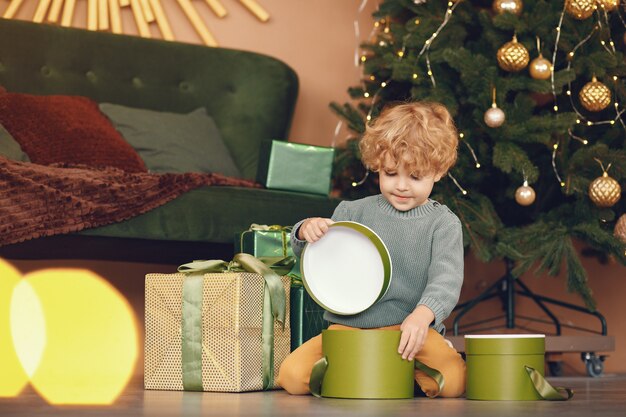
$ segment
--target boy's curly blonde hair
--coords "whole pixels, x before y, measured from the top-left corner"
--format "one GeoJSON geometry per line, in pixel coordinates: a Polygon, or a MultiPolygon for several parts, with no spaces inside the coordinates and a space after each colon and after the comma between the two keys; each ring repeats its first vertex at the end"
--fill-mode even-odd
{"type": "Polygon", "coordinates": [[[453,166],[456,161],[457,156],[458,134],[451,116],[447,109],[441,104],[432,102],[412,102],[387,107],[366,131],[359,145],[364,165],[371,170],[377,172],[385,168],[385,162],[387,155],[395,164],[394,168],[402,164],[413,175],[420,177],[431,175],[442,176],[453,166]]]}

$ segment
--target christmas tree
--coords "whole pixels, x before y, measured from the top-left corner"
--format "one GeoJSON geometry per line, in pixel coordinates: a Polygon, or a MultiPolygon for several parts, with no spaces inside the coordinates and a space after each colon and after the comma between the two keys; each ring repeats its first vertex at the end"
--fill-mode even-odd
{"type": "Polygon", "coordinates": [[[382,0],[376,13],[371,39],[360,46],[362,77],[360,85],[348,89],[353,102],[344,104],[332,103],[330,108],[346,121],[354,135],[336,152],[335,187],[348,199],[378,193],[376,174],[366,172],[359,158],[358,143],[367,123],[374,120],[387,103],[424,100],[441,102],[450,109],[458,128],[460,138],[458,164],[435,187],[433,198],[449,206],[463,222],[465,246],[484,262],[507,258],[514,261],[513,275],[520,276],[528,270],[556,275],[566,267],[567,289],[578,293],[590,310],[596,307],[574,241],[583,241],[586,253],[626,263],[626,201],[620,199],[621,185],[626,179],[626,113],[625,12],[617,0],[496,0],[492,1],[382,0]]]}

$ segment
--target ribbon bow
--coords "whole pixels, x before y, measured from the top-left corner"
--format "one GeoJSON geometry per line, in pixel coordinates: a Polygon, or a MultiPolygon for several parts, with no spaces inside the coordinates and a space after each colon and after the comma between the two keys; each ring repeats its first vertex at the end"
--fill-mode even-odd
{"type": "Polygon", "coordinates": [[[178,271],[187,274],[194,274],[240,272],[250,272],[259,274],[263,276],[267,288],[270,295],[272,314],[273,318],[281,324],[284,331],[286,312],[286,304],[285,295],[280,276],[289,274],[295,263],[295,257],[291,256],[285,257],[263,257],[257,258],[251,255],[244,253],[239,253],[234,256],[233,261],[228,262],[221,260],[196,260],[190,263],[185,264],[178,266],[178,271]]]}
{"type": "Polygon", "coordinates": [[[292,230],[292,226],[270,225],[262,225],[254,223],[252,223],[249,228],[248,230],[251,231],[285,231],[289,232],[292,230]]]}

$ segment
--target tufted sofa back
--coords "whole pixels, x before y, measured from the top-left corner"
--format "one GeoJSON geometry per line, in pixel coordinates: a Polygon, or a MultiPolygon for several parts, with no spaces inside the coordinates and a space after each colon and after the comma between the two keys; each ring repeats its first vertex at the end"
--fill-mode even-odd
{"type": "Polygon", "coordinates": [[[98,102],[110,102],[128,106],[181,113],[204,107],[215,120],[236,163],[246,178],[255,178],[260,144],[265,139],[287,139],[298,91],[298,79],[294,71],[284,63],[274,58],[257,53],[150,39],[19,21],[0,19],[0,85],[9,91],[42,95],[62,94],[87,96],[98,102]]]}

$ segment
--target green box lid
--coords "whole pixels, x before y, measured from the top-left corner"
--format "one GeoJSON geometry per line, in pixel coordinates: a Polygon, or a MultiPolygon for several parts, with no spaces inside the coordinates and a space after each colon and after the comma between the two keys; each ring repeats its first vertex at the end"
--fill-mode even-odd
{"type": "Polygon", "coordinates": [[[495,334],[491,335],[465,335],[465,351],[466,355],[498,355],[507,354],[512,355],[545,354],[545,335],[541,334],[495,334]]]}

